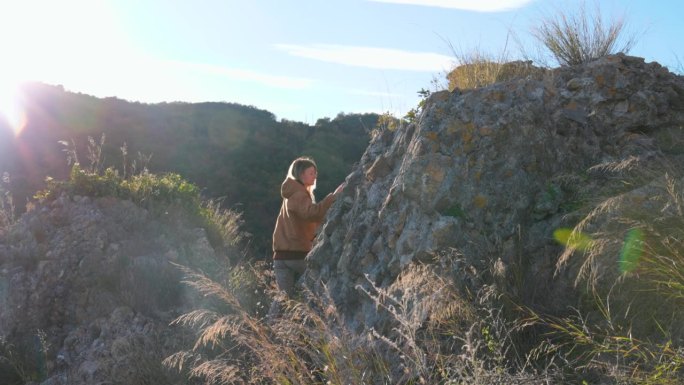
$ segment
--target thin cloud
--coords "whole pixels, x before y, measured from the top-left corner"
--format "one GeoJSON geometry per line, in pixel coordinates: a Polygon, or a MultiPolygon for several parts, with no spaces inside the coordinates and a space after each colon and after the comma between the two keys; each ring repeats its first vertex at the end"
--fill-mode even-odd
{"type": "Polygon", "coordinates": [[[295,56],[346,65],[378,69],[401,70],[429,72],[441,71],[451,66],[454,60],[452,57],[428,52],[415,52],[383,48],[318,44],[310,45],[301,45],[279,44],[277,48],[295,56]]]}
{"type": "Polygon", "coordinates": [[[169,63],[176,66],[227,77],[235,80],[256,82],[268,86],[287,89],[304,89],[311,86],[314,80],[306,78],[291,77],[274,75],[259,72],[250,70],[231,68],[199,63],[177,61],[173,61],[169,63]]]}
{"type": "Polygon", "coordinates": [[[379,97],[400,98],[405,96],[405,95],[397,93],[386,92],[380,91],[371,91],[359,89],[349,89],[345,91],[349,94],[356,95],[368,96],[379,97]]]}
{"type": "Polygon", "coordinates": [[[535,0],[367,0],[376,2],[400,4],[415,5],[433,7],[447,8],[464,10],[482,12],[497,12],[506,11],[523,7],[535,0]]]}

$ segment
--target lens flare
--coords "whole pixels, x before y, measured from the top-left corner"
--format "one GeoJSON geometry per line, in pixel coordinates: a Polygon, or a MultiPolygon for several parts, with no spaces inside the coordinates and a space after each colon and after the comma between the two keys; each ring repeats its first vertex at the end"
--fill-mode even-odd
{"type": "Polygon", "coordinates": [[[14,133],[15,137],[19,136],[25,127],[27,122],[26,115],[21,102],[21,96],[18,85],[8,81],[3,81],[0,78],[0,119],[5,120],[14,133]]]}
{"type": "Polygon", "coordinates": [[[623,273],[631,272],[636,268],[643,253],[643,233],[639,228],[629,230],[625,237],[625,240],[620,254],[619,267],[620,271],[623,273]]]}
{"type": "Polygon", "coordinates": [[[553,234],[554,239],[561,244],[569,248],[572,248],[578,250],[585,251],[592,247],[593,241],[590,236],[580,232],[574,231],[568,228],[560,228],[555,230],[553,234]]]}

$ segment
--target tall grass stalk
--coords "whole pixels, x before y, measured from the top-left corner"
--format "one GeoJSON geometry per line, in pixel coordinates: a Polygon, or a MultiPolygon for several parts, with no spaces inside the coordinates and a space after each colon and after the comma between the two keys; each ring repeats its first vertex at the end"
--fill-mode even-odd
{"type": "Polygon", "coordinates": [[[601,165],[600,169],[609,182],[605,184],[604,195],[577,224],[573,231],[577,234],[583,234],[591,239],[590,247],[583,251],[567,247],[559,262],[559,269],[575,263],[577,276],[576,284],[587,282],[589,297],[575,316],[560,318],[532,316],[551,329],[551,334],[557,337],[556,347],[565,351],[577,367],[598,371],[604,375],[622,379],[631,383],[656,384],[684,383],[684,347],[682,343],[684,336],[684,180],[678,166],[658,161],[646,165],[629,159],[623,162],[601,165]]]}
{"type": "Polygon", "coordinates": [[[507,319],[502,308],[495,304],[497,295],[495,288],[487,286],[474,298],[464,299],[450,282],[426,266],[415,266],[404,273],[391,288],[379,288],[368,279],[368,287],[357,287],[371,299],[376,307],[389,314],[394,326],[384,334],[373,330],[372,334],[376,339],[397,354],[400,366],[395,365],[393,378],[395,383],[446,384],[489,384],[496,383],[519,384],[543,384],[555,378],[555,369],[549,366],[542,370],[535,370],[529,358],[516,349],[517,335],[521,330],[513,319],[507,319]]]}
{"type": "Polygon", "coordinates": [[[34,334],[25,336],[29,342],[22,346],[18,346],[8,342],[4,336],[0,336],[0,377],[5,380],[10,378],[17,383],[32,383],[36,381],[40,382],[46,379],[48,375],[47,360],[48,351],[50,347],[43,330],[36,330],[34,334]],[[9,369],[9,373],[2,371],[9,369]]]}
{"type": "Polygon", "coordinates": [[[202,212],[208,223],[212,224],[212,231],[216,233],[221,239],[224,245],[228,247],[235,247],[239,245],[249,236],[240,229],[243,222],[241,213],[236,212],[232,210],[224,208],[219,200],[207,200],[202,203],[202,212]]]}
{"type": "MultiPolygon", "coordinates": [[[[487,52],[478,47],[469,50],[457,49],[450,41],[446,42],[457,62],[456,66],[446,73],[446,77],[448,84],[447,88],[451,91],[455,89],[466,90],[475,89],[488,86],[499,82],[539,75],[544,70],[533,65],[531,60],[512,60],[509,50],[509,39],[517,40],[516,35],[509,29],[503,48],[497,53],[487,52]]],[[[518,57],[525,56],[521,47],[521,52],[518,57]]]]}
{"type": "Polygon", "coordinates": [[[214,299],[223,310],[199,309],[181,316],[174,323],[198,330],[198,338],[190,350],[179,352],[167,358],[164,362],[167,366],[181,370],[189,367],[190,376],[201,378],[210,383],[232,384],[253,383],[294,384],[354,384],[373,383],[372,377],[382,376],[382,368],[389,365],[381,359],[379,353],[363,339],[355,337],[339,323],[339,314],[328,298],[318,298],[306,296],[314,302],[308,303],[291,301],[274,292],[270,292],[282,306],[280,314],[272,314],[267,318],[259,318],[243,306],[233,292],[203,274],[181,267],[186,277],[185,282],[206,297],[214,299]]]}
{"type": "MultiPolygon", "coordinates": [[[[563,317],[542,316],[528,309],[530,316],[523,322],[540,324],[547,327],[546,339],[532,353],[533,357],[557,355],[559,359],[567,363],[566,368],[571,368],[587,376],[598,375],[615,380],[619,383],[661,385],[680,384],[682,380],[682,370],[684,366],[684,348],[676,346],[667,334],[661,342],[638,338],[610,312],[607,302],[596,299],[602,318],[598,319],[588,316],[577,309],[574,315],[563,317]]],[[[571,372],[567,376],[576,377],[571,372]]]]}
{"type": "Polygon", "coordinates": [[[565,8],[557,11],[555,15],[545,17],[533,31],[533,35],[546,47],[554,58],[562,65],[575,65],[585,63],[607,55],[620,52],[627,54],[637,41],[635,34],[627,36],[625,17],[619,17],[606,21],[602,16],[599,2],[596,0],[594,12],[590,13],[587,9],[586,4],[583,0],[577,9],[565,8]]]}
{"type": "MultiPolygon", "coordinates": [[[[386,322],[380,322],[377,328],[352,331],[322,283],[317,295],[305,288],[300,301],[286,300],[274,290],[267,289],[272,300],[282,305],[279,310],[262,319],[246,307],[230,288],[213,281],[203,274],[181,267],[186,277],[185,282],[213,301],[210,305],[181,316],[174,323],[196,330],[197,336],[194,346],[166,358],[165,364],[209,383],[284,384],[467,384],[471,385],[499,383],[516,384],[545,384],[556,378],[552,369],[534,370],[528,359],[514,349],[514,323],[495,308],[480,308],[471,300],[462,298],[451,283],[426,266],[413,266],[403,273],[390,288],[380,288],[369,280],[357,288],[370,298],[386,322]]],[[[481,301],[489,301],[490,293],[481,297],[481,301]]]]}
{"type": "Polygon", "coordinates": [[[6,172],[4,172],[0,181],[0,230],[7,229],[11,224],[15,222],[15,208],[13,196],[10,190],[11,181],[10,174],[6,172]]]}
{"type": "Polygon", "coordinates": [[[474,50],[467,53],[458,54],[459,65],[447,74],[448,88],[451,92],[455,89],[466,90],[484,87],[497,83],[532,76],[538,76],[542,74],[544,69],[534,66],[530,60],[524,61],[519,60],[509,61],[505,52],[499,55],[494,55],[478,50],[474,50]]]}

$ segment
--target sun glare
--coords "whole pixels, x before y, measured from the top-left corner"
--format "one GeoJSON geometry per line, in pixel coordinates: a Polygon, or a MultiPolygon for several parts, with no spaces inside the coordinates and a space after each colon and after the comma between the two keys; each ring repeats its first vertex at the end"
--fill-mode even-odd
{"type": "MultiPolygon", "coordinates": [[[[98,94],[97,85],[103,79],[110,79],[108,85],[124,77],[118,75],[119,64],[129,62],[128,48],[132,41],[115,13],[115,1],[68,0],[56,1],[34,0],[6,0],[0,6],[0,54],[2,58],[0,68],[0,124],[5,125],[5,120],[12,128],[15,135],[19,135],[26,124],[25,104],[21,92],[17,93],[17,85],[27,81],[63,86],[98,94]]],[[[106,97],[115,94],[118,89],[106,89],[106,97]]]]}
{"type": "Polygon", "coordinates": [[[0,78],[0,116],[13,130],[15,137],[19,135],[26,125],[26,117],[21,100],[21,95],[19,91],[19,83],[5,79],[0,78]]]}

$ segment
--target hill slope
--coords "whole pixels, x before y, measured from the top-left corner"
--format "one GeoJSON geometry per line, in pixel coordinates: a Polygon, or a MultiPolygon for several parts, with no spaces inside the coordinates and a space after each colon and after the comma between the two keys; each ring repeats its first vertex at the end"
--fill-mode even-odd
{"type": "Polygon", "coordinates": [[[279,205],[279,187],[292,160],[301,155],[314,156],[321,169],[318,193],[322,196],[333,190],[360,157],[368,143],[370,130],[375,126],[378,116],[374,114],[340,114],[333,119],[321,119],[314,125],[288,121],[277,121],[272,113],[252,107],[229,103],[173,103],[149,104],[133,103],[114,98],[101,99],[86,95],[67,92],[60,87],[29,83],[23,90],[23,103],[26,109],[27,125],[17,137],[13,137],[12,131],[4,122],[0,122],[0,172],[10,172],[15,202],[23,202],[44,186],[45,176],[63,179],[69,175],[66,150],[75,150],[84,169],[95,162],[97,167],[115,167],[122,172],[132,173],[146,167],[153,172],[175,172],[201,187],[206,197],[223,199],[225,205],[245,212],[245,229],[254,235],[254,244],[259,257],[269,253],[270,237],[279,205]],[[98,147],[103,134],[105,138],[101,156],[95,161],[89,155],[89,137],[93,138],[94,147],[98,147]],[[125,143],[127,155],[121,153],[125,143]]]}

